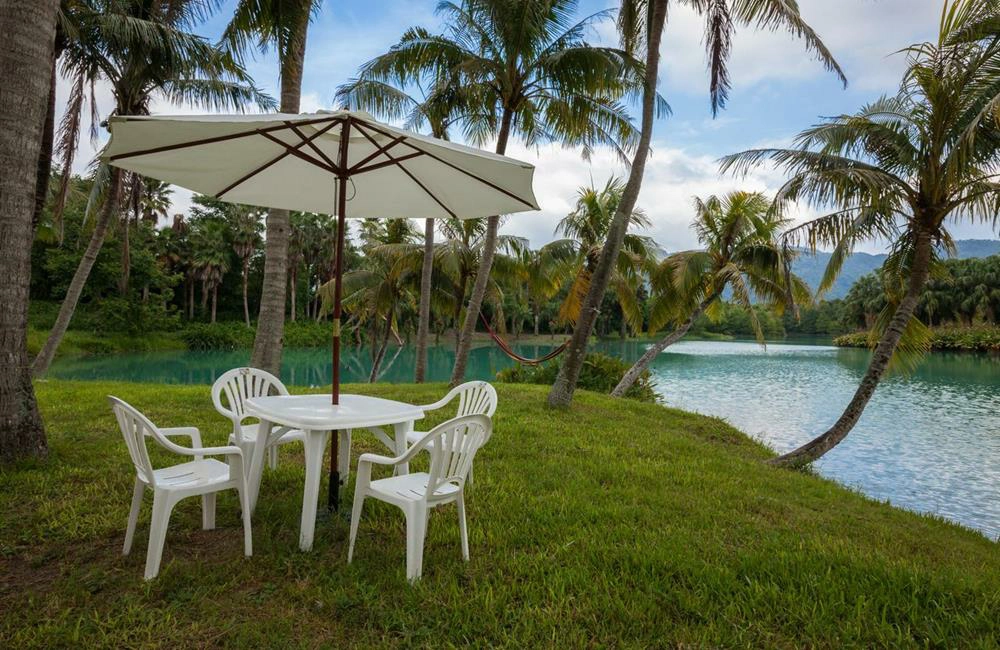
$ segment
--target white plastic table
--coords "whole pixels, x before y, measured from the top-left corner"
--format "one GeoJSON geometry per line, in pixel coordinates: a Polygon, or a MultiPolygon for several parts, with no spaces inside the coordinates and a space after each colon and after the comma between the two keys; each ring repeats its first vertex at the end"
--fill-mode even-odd
{"type": "MultiPolygon", "coordinates": [[[[300,531],[300,550],[309,551],[313,543],[325,445],[329,431],[339,431],[339,450],[337,464],[341,483],[345,482],[349,471],[351,435],[352,430],[366,428],[399,454],[406,451],[406,434],[413,429],[413,422],[425,416],[421,407],[397,401],[360,395],[342,394],[338,405],[332,405],[330,394],[312,394],[257,397],[246,401],[246,413],[259,419],[258,434],[248,471],[248,485],[251,513],[255,507],[264,466],[265,450],[270,439],[277,438],[288,429],[301,429],[305,434],[304,446],[306,468],[300,531]],[[391,441],[382,430],[382,426],[393,426],[395,439],[391,441]]],[[[408,473],[408,467],[402,466],[401,473],[408,473]]],[[[339,484],[331,488],[339,490],[339,484]]]]}

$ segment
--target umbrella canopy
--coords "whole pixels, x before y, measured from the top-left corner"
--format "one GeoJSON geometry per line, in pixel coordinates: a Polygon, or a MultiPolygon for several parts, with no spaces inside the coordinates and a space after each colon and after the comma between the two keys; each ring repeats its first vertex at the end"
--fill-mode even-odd
{"type": "Polygon", "coordinates": [[[400,129],[380,122],[363,111],[322,111],[311,114],[214,115],[176,116],[118,116],[110,118],[111,140],[103,158],[115,166],[235,203],[339,215],[334,179],[349,178],[345,216],[355,218],[472,218],[538,209],[531,185],[534,167],[524,162],[400,129]],[[340,147],[345,134],[347,145],[345,157],[340,147]]]}

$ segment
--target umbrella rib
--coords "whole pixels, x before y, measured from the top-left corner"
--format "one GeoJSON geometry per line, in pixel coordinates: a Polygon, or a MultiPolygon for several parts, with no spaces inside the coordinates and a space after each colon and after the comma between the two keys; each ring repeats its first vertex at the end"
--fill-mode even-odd
{"type": "MultiPolygon", "coordinates": [[[[219,198],[239,185],[290,155],[292,148],[286,145],[286,150],[277,156],[238,179],[214,195],[219,198]]],[[[295,145],[295,149],[309,143],[314,139],[332,129],[338,122],[331,122],[308,138],[304,138],[303,141],[295,145]]],[[[266,134],[265,137],[271,137],[266,134]]]]}
{"type": "Polygon", "coordinates": [[[261,133],[262,136],[275,143],[286,148],[287,153],[297,157],[317,167],[336,175],[340,176],[340,170],[336,167],[330,167],[324,162],[308,155],[302,152],[298,147],[305,146],[308,142],[301,142],[297,145],[293,146],[268,133],[261,133]]]}
{"type": "Polygon", "coordinates": [[[389,166],[393,165],[406,160],[425,155],[423,152],[415,152],[394,158],[388,154],[386,154],[389,160],[379,162],[351,172],[352,175],[355,175],[377,170],[389,166]]]}
{"type": "MultiPolygon", "coordinates": [[[[420,181],[416,176],[403,166],[400,161],[387,152],[383,152],[392,162],[443,209],[453,218],[459,219],[457,214],[453,211],[420,181]]],[[[372,136],[363,127],[369,125],[360,123],[355,124],[364,137],[377,147],[379,146],[372,136]]]]}
{"type": "MultiPolygon", "coordinates": [[[[193,147],[247,137],[264,133],[288,129],[287,123],[279,126],[275,126],[259,129],[190,141],[113,155],[108,160],[112,162],[123,159],[186,148],[193,147]]],[[[337,117],[316,119],[299,122],[298,125],[309,125],[330,122],[333,126],[342,121],[344,117],[337,117]]]]}
{"type": "Polygon", "coordinates": [[[376,151],[374,152],[357,163],[349,169],[349,173],[353,174],[368,170],[359,169],[365,164],[382,154],[384,154],[392,160],[387,151],[401,142],[405,139],[405,136],[398,136],[385,145],[380,146],[370,138],[369,139],[376,147],[376,151]]]}
{"type": "MultiPolygon", "coordinates": [[[[339,170],[339,166],[330,159],[328,155],[317,146],[314,141],[315,137],[307,137],[294,123],[286,122],[293,131],[318,155],[331,167],[339,170]]],[[[322,129],[318,135],[325,133],[328,129],[322,129]]]]}
{"type": "MultiPolygon", "coordinates": [[[[407,138],[403,143],[408,146],[455,170],[460,172],[522,203],[530,208],[536,209],[535,205],[511,192],[473,173],[443,159],[436,155],[418,147],[407,138]]],[[[366,122],[360,124],[381,134],[391,137],[391,134],[366,122]]]]}

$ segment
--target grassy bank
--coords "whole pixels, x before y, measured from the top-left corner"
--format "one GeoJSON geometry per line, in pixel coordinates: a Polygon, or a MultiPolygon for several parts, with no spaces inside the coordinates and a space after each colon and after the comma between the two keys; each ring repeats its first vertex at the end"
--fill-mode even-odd
{"type": "MultiPolygon", "coordinates": [[[[52,445],[48,461],[4,468],[0,481],[0,647],[230,646],[235,647],[390,647],[486,645],[517,647],[995,647],[1000,641],[1000,555],[997,544],[959,526],[882,505],[815,476],[770,468],[760,462],[769,452],[719,420],[583,392],[569,414],[544,408],[545,386],[500,385],[495,435],[478,460],[469,505],[472,562],[461,563],[455,512],[450,507],[432,516],[421,584],[411,588],[404,580],[404,524],[398,511],[382,504],[366,505],[354,565],[345,565],[348,526],[344,519],[320,523],[313,553],[296,550],[303,472],[299,450],[283,450],[280,468],[266,473],[254,524],[255,557],[244,560],[234,496],[219,497],[218,531],[202,532],[198,500],[183,501],[174,512],[160,579],[147,585],[141,580],[150,505],[145,503],[132,557],[119,556],[134,472],[103,396],[111,392],[135,404],[164,426],[197,424],[209,445],[224,442],[228,423],[213,412],[206,387],[46,381],[37,386],[52,445]]],[[[365,385],[348,389],[422,403],[440,395],[444,386],[365,385]]],[[[366,434],[358,435],[354,454],[380,447],[366,434]]]]}
{"type": "MultiPolygon", "coordinates": [[[[933,328],[932,349],[937,350],[988,352],[1000,352],[1000,326],[978,326],[974,327],[943,327],[933,328]]],[[[857,332],[837,337],[833,344],[844,347],[870,347],[869,332],[857,332]]]]}

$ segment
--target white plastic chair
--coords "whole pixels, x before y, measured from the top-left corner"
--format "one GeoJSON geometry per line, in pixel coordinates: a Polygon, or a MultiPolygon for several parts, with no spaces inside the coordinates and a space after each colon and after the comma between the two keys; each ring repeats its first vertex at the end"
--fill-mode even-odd
{"type": "Polygon", "coordinates": [[[158,574],[171,511],[178,502],[190,496],[202,496],[202,528],[209,531],[215,527],[216,492],[234,488],[239,494],[243,520],[245,556],[252,556],[252,541],[249,503],[241,449],[237,446],[203,447],[198,429],[193,427],[159,428],[131,405],[110,395],[109,400],[125,440],[132,461],[137,472],[122,555],[130,553],[143,496],[146,488],[153,491],[153,505],[144,579],[152,579],[158,574]],[[193,456],[194,460],[169,467],[153,469],[146,445],[146,437],[152,437],[160,446],[179,455],[193,456]],[[182,447],[169,440],[169,436],[186,436],[192,440],[192,448],[182,447]],[[229,464],[203,457],[218,455],[226,456],[229,464]]]}
{"type": "Polygon", "coordinates": [[[469,551],[464,498],[464,486],[477,450],[487,442],[492,432],[492,422],[486,415],[470,415],[450,420],[436,427],[402,455],[392,458],[370,453],[363,454],[359,457],[351,523],[348,563],[352,561],[355,541],[365,498],[370,497],[398,506],[406,516],[407,538],[406,575],[411,582],[419,579],[422,573],[423,548],[430,511],[440,505],[453,502],[457,503],[463,560],[469,561],[469,551]],[[398,466],[409,461],[425,448],[431,453],[429,472],[403,474],[371,481],[372,465],[398,466]]]}
{"type": "MultiPolygon", "coordinates": [[[[485,415],[491,419],[496,410],[498,398],[494,387],[489,383],[482,381],[471,381],[459,385],[449,391],[441,400],[421,407],[425,412],[441,409],[458,397],[458,405],[455,417],[461,417],[469,415],[485,415]]],[[[428,432],[420,431],[412,431],[407,433],[407,442],[412,445],[424,438],[428,432]]],[[[469,482],[471,486],[473,477],[470,469],[469,482]]]]}
{"type": "MultiPolygon", "coordinates": [[[[256,442],[258,424],[243,424],[248,416],[245,411],[245,402],[249,399],[273,394],[288,395],[288,390],[280,380],[270,373],[260,369],[244,367],[227,371],[216,380],[211,389],[213,404],[218,412],[232,421],[233,430],[229,438],[230,444],[237,444],[248,453],[256,442]],[[221,401],[224,394],[226,398],[226,405],[221,401]]],[[[292,442],[304,442],[304,433],[299,430],[289,430],[267,448],[268,465],[273,469],[278,466],[278,446],[292,442]]]]}

